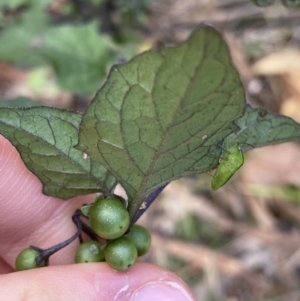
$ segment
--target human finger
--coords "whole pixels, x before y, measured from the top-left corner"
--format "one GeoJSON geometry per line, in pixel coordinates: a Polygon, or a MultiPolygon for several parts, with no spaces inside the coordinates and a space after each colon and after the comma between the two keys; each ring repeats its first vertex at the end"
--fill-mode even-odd
{"type": "Polygon", "coordinates": [[[147,263],[139,263],[126,272],[117,272],[111,269],[104,263],[94,263],[92,264],[84,264],[61,266],[55,266],[13,273],[0,276],[0,292],[1,300],[22,301],[42,301],[50,300],[63,301],[74,300],[78,301],[82,300],[87,301],[152,301],[156,300],[173,301],[194,301],[196,300],[190,290],[182,280],[172,273],[163,269],[147,263]]]}

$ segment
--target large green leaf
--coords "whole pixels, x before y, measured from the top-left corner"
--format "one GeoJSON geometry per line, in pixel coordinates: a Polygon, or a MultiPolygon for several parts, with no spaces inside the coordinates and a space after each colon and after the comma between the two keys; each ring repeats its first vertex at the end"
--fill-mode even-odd
{"type": "Polygon", "coordinates": [[[114,66],[104,84],[84,114],[80,127],[78,148],[85,152],[108,168],[124,187],[132,200],[128,207],[132,216],[140,206],[144,198],[159,186],[186,175],[205,172],[217,166],[221,150],[218,143],[237,128],[232,122],[243,115],[245,106],[244,91],[237,72],[231,64],[227,46],[219,33],[211,27],[204,26],[197,29],[188,40],[177,47],[146,52],[136,57],[128,63],[114,66]]]}
{"type": "Polygon", "coordinates": [[[81,114],[65,110],[43,107],[36,107],[23,109],[0,108],[0,133],[8,139],[16,147],[28,169],[32,171],[43,182],[43,193],[65,199],[78,195],[101,191],[109,191],[114,188],[116,183],[115,179],[103,166],[87,157],[84,153],[73,148],[78,143],[78,129],[82,116],[81,114]]]}
{"type": "Polygon", "coordinates": [[[245,114],[234,123],[241,129],[228,137],[228,138],[233,146],[236,142],[240,144],[242,149],[245,150],[255,147],[259,147],[291,141],[300,141],[300,125],[290,118],[286,116],[269,113],[265,110],[260,108],[253,108],[249,105],[247,105],[245,114]]]}

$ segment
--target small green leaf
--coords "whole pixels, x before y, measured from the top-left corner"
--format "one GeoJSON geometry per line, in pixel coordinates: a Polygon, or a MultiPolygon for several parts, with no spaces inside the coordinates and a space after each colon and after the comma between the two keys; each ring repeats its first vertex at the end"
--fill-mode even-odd
{"type": "Polygon", "coordinates": [[[224,142],[224,147],[225,145],[224,152],[225,152],[224,156],[222,156],[220,163],[217,168],[213,177],[213,179],[211,185],[212,189],[216,190],[225,185],[238,169],[243,165],[244,161],[243,153],[242,152],[239,147],[239,143],[237,141],[234,145],[230,146],[228,137],[226,138],[224,142]]]}
{"type": "Polygon", "coordinates": [[[87,157],[88,156],[72,147],[78,143],[78,129],[82,116],[81,114],[65,110],[45,107],[36,107],[23,109],[0,108],[0,133],[8,139],[16,147],[28,169],[32,171],[43,183],[43,191],[45,194],[67,199],[79,195],[102,191],[109,191],[113,189],[116,184],[115,178],[111,176],[103,166],[87,157]]]}
{"type": "Polygon", "coordinates": [[[86,216],[89,216],[90,209],[92,208],[92,204],[87,204],[89,205],[83,205],[80,209],[82,214],[86,216]]]}
{"type": "Polygon", "coordinates": [[[164,48],[159,51],[149,51],[138,56],[126,64],[114,66],[104,84],[84,114],[79,133],[79,143],[77,147],[108,168],[123,186],[131,200],[128,207],[132,217],[142,203],[144,198],[161,185],[186,175],[205,172],[217,166],[221,150],[217,144],[238,128],[233,125],[233,121],[243,115],[245,104],[244,91],[237,72],[231,64],[227,46],[219,33],[211,27],[204,26],[197,29],[185,43],[173,48],[164,48]]]}
{"type": "Polygon", "coordinates": [[[241,129],[228,137],[232,146],[236,142],[238,142],[243,150],[275,144],[292,141],[300,141],[300,124],[297,123],[292,119],[286,116],[274,114],[270,113],[263,109],[257,108],[253,108],[249,105],[247,105],[244,116],[238,119],[235,123],[241,129]]]}

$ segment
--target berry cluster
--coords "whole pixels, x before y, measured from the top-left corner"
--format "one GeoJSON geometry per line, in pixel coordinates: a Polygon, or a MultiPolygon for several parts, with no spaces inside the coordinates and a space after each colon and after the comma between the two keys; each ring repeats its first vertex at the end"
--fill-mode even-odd
{"type": "Polygon", "coordinates": [[[32,246],[22,251],[18,256],[15,263],[16,270],[25,270],[49,265],[48,264],[50,256],[70,243],[75,239],[79,237],[81,243],[76,252],[75,257],[75,262],[78,263],[106,261],[110,267],[121,272],[131,267],[136,261],[138,256],[142,256],[148,252],[151,242],[151,237],[149,231],[145,228],[139,225],[133,225],[129,230],[130,220],[129,214],[125,206],[125,201],[121,198],[116,196],[112,197],[99,196],[92,205],[85,205],[73,215],[73,220],[78,229],[77,233],[64,242],[45,250],[32,246]],[[81,235],[82,231],[88,234],[93,239],[83,242],[81,235]],[[88,224],[83,223],[80,219],[80,216],[88,220],[88,224]],[[104,244],[100,243],[97,238],[101,238],[105,240],[104,244]]]}

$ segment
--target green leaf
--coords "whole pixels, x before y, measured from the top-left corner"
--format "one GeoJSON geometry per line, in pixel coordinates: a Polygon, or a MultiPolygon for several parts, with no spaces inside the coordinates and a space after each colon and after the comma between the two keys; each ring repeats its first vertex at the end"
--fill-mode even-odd
{"type": "Polygon", "coordinates": [[[102,36],[98,33],[98,26],[95,21],[94,23],[86,24],[78,26],[70,25],[63,25],[54,27],[48,30],[43,37],[43,43],[41,47],[38,51],[39,55],[53,67],[59,83],[62,88],[69,90],[76,94],[83,95],[94,93],[99,87],[106,73],[106,68],[111,59],[108,37],[102,36]]]}
{"type": "Polygon", "coordinates": [[[44,9],[36,8],[24,12],[20,17],[14,20],[0,31],[0,60],[10,62],[22,66],[32,66],[43,63],[43,60],[36,53],[35,48],[42,40],[37,36],[43,36],[43,34],[47,29],[49,19],[44,9]]]}
{"type": "Polygon", "coordinates": [[[205,172],[217,166],[221,150],[217,144],[238,127],[233,125],[233,121],[243,115],[245,104],[243,88],[236,70],[231,64],[226,44],[219,33],[211,27],[204,26],[197,29],[188,40],[177,47],[146,52],[136,57],[128,63],[114,66],[104,84],[84,114],[80,127],[78,148],[85,152],[108,168],[123,186],[132,200],[129,205],[129,210],[132,217],[142,203],[144,198],[161,185],[186,175],[205,172]]]}
{"type": "Polygon", "coordinates": [[[231,142],[230,142],[233,146],[237,141],[244,150],[250,149],[254,147],[259,147],[291,141],[300,141],[300,124],[297,123],[292,119],[286,116],[269,113],[265,110],[260,108],[253,108],[249,105],[247,105],[244,116],[238,119],[235,123],[241,129],[235,133],[231,134],[228,138],[231,142]]]}
{"type": "Polygon", "coordinates": [[[0,133],[8,139],[16,147],[28,169],[32,171],[43,183],[43,191],[45,194],[67,199],[79,195],[102,191],[109,191],[113,189],[116,184],[114,177],[101,165],[88,157],[83,153],[72,147],[78,143],[78,129],[82,116],[81,114],[65,110],[45,107],[35,107],[23,109],[0,108],[0,133]]]}

